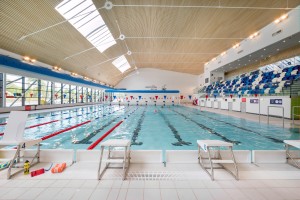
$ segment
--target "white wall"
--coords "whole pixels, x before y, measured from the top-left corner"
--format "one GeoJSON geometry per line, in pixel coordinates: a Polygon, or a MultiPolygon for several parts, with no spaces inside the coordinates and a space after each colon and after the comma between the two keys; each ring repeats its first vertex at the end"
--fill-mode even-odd
{"type": "Polygon", "coordinates": [[[200,76],[182,73],[163,70],[147,68],[142,68],[144,69],[139,69],[139,74],[135,74],[136,72],[131,73],[128,77],[123,79],[115,88],[125,88],[129,90],[149,90],[145,87],[148,86],[156,85],[158,90],[161,90],[164,85],[166,85],[167,90],[179,90],[181,94],[185,95],[189,95],[193,94],[193,89],[199,86],[201,78],[200,76]]]}
{"type": "Polygon", "coordinates": [[[253,99],[258,100],[259,98],[260,97],[252,97],[230,98],[231,97],[223,98],[208,98],[206,101],[206,98],[201,98],[199,99],[200,103],[200,106],[210,107],[215,108],[224,109],[228,109],[228,103],[232,101],[232,110],[235,111],[241,111],[241,106],[242,98],[246,99],[245,105],[246,103],[246,112],[249,113],[259,114],[259,108],[260,110],[260,114],[265,115],[267,115],[268,107],[273,106],[269,108],[269,115],[281,117],[282,115],[282,106],[284,109],[284,117],[287,118],[291,118],[291,98],[287,96],[264,96],[260,98],[260,104],[259,106],[259,103],[251,103],[249,102],[253,99]],[[270,99],[274,100],[278,99],[282,100],[282,105],[270,104],[270,99]],[[217,102],[221,102],[221,106],[219,107],[217,102]]]}

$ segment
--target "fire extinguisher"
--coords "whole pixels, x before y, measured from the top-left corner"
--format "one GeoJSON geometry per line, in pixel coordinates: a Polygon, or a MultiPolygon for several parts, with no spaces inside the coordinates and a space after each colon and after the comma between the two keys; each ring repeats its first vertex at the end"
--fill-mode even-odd
{"type": "Polygon", "coordinates": [[[30,163],[27,159],[24,164],[24,175],[30,174],[29,173],[30,163]]]}

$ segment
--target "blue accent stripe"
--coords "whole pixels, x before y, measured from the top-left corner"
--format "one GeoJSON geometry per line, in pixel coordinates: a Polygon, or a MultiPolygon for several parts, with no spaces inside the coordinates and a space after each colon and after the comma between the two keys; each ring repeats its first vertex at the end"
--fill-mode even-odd
{"type": "Polygon", "coordinates": [[[71,76],[71,75],[59,73],[46,68],[40,66],[36,66],[25,63],[17,59],[9,57],[4,55],[0,55],[0,65],[4,65],[6,67],[23,70],[29,72],[38,73],[36,74],[46,75],[52,77],[58,78],[60,79],[74,82],[91,86],[96,87],[98,87],[106,89],[113,89],[110,87],[95,83],[71,76]]]}
{"type": "Polygon", "coordinates": [[[178,93],[181,91],[177,90],[115,90],[109,89],[111,90],[105,90],[106,93],[178,93]]]}

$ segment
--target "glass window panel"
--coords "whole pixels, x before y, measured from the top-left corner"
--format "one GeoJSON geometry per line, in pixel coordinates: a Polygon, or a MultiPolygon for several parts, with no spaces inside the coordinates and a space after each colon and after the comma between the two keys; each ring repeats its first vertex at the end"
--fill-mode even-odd
{"type": "Polygon", "coordinates": [[[55,104],[59,104],[63,103],[61,101],[61,83],[59,83],[55,82],[54,85],[54,98],[53,103],[55,104]]]}
{"type": "Polygon", "coordinates": [[[76,101],[76,97],[77,93],[76,86],[75,85],[71,85],[71,103],[78,103],[76,101]]]}
{"type": "Polygon", "coordinates": [[[69,102],[70,92],[69,94],[70,85],[68,84],[63,84],[63,102],[64,104],[71,103],[69,102]]]}
{"type": "Polygon", "coordinates": [[[23,94],[22,93],[22,77],[20,76],[8,74],[6,74],[6,107],[15,106],[22,106],[22,98],[21,98],[23,94]]]}
{"type": "Polygon", "coordinates": [[[51,104],[51,95],[52,85],[51,81],[41,80],[41,105],[46,105],[51,104]]]}
{"type": "Polygon", "coordinates": [[[25,77],[25,105],[38,105],[38,79],[34,78],[25,77]]]}

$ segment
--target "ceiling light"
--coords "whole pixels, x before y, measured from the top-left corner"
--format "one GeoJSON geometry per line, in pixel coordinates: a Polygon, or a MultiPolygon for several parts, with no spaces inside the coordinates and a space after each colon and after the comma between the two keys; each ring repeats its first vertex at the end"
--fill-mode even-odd
{"type": "Polygon", "coordinates": [[[241,45],[238,43],[234,45],[233,48],[235,49],[241,45]]]}
{"type": "Polygon", "coordinates": [[[119,70],[123,73],[130,68],[131,68],[125,56],[123,55],[113,61],[112,64],[119,70]]]}
{"type": "Polygon", "coordinates": [[[36,61],[36,59],[30,59],[30,62],[35,63],[36,61]]]}
{"type": "Polygon", "coordinates": [[[30,57],[26,56],[24,56],[23,59],[25,61],[30,61],[30,57]]]}
{"type": "Polygon", "coordinates": [[[286,15],[283,15],[279,18],[274,21],[274,23],[278,24],[279,23],[287,18],[288,18],[288,14],[284,14],[286,15]]]}
{"type": "Polygon", "coordinates": [[[283,42],[285,43],[285,39],[283,42]]]}
{"type": "Polygon", "coordinates": [[[73,76],[77,76],[79,74],[72,72],[71,75],[73,76]]]}
{"type": "Polygon", "coordinates": [[[224,56],[226,54],[226,50],[225,52],[223,52],[222,51],[221,56],[224,56]]]}
{"type": "Polygon", "coordinates": [[[107,49],[117,43],[116,42],[111,33],[97,9],[92,0],[78,1],[63,0],[60,4],[58,4],[55,8],[63,17],[83,35],[88,41],[102,53],[107,49]]]}
{"type": "Polygon", "coordinates": [[[207,62],[203,65],[206,65],[210,62],[207,62]]]}
{"type": "Polygon", "coordinates": [[[279,51],[279,49],[276,50],[279,51]]]}
{"type": "Polygon", "coordinates": [[[282,20],[286,19],[288,16],[288,14],[284,14],[286,15],[283,15],[279,18],[282,20]]]}
{"type": "Polygon", "coordinates": [[[266,51],[266,49],[263,50],[266,51]]]}
{"type": "Polygon", "coordinates": [[[62,69],[57,66],[53,66],[53,70],[57,71],[61,71],[62,69]]]}
{"type": "Polygon", "coordinates": [[[254,34],[250,35],[250,37],[248,38],[252,39],[258,36],[259,34],[259,32],[255,32],[254,34]]]}

